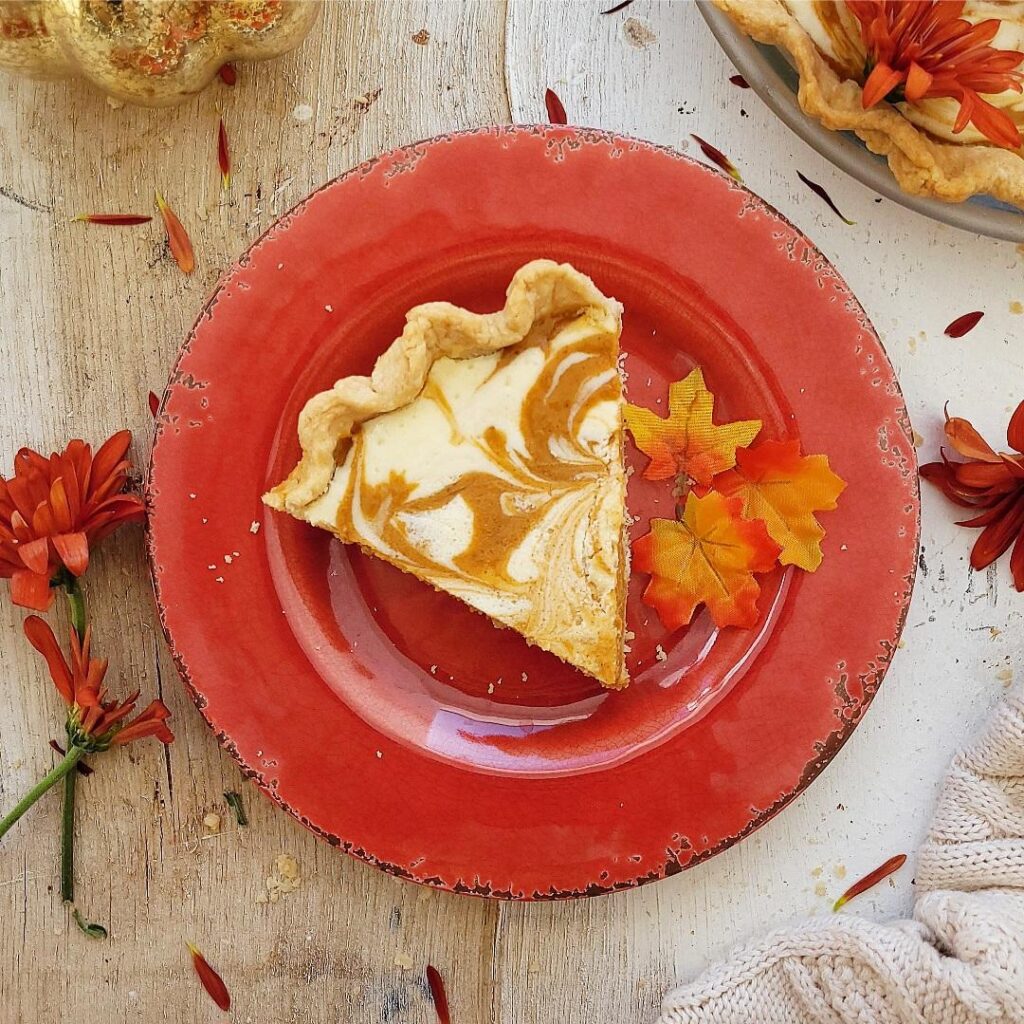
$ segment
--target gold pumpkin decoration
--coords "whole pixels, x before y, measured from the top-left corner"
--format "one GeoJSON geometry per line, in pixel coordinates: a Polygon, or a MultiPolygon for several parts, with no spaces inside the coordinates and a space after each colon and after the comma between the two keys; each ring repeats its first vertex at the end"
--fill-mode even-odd
{"type": "Polygon", "coordinates": [[[320,3],[313,0],[24,0],[0,0],[0,68],[48,79],[81,76],[117,100],[152,106],[174,105],[202,90],[226,62],[270,59],[294,48],[302,41],[319,13],[320,3]]]}

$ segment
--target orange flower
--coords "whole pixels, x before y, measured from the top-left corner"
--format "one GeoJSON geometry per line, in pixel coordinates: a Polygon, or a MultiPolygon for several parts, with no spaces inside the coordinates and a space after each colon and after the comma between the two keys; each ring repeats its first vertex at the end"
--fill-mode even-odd
{"type": "Polygon", "coordinates": [[[123,745],[151,734],[167,745],[174,737],[165,721],[171,714],[161,700],[154,700],[132,721],[126,721],[134,709],[139,696],[138,690],[122,701],[107,700],[102,686],[107,667],[107,660],[91,657],[91,627],[86,629],[84,638],[80,641],[75,630],[71,630],[71,662],[67,661],[50,626],[40,617],[33,615],[25,619],[24,632],[31,644],[45,659],[53,682],[68,708],[68,726],[69,742],[89,752],[102,751],[113,745],[123,745]]]}
{"type": "Polygon", "coordinates": [[[868,57],[862,100],[865,110],[883,100],[917,102],[928,97],[947,97],[957,100],[961,106],[952,131],[959,133],[970,123],[996,145],[1014,150],[1023,143],[1014,121],[1004,112],[982,98],[981,94],[995,94],[1010,89],[1021,93],[1024,74],[1019,68],[1024,54],[1014,50],[998,50],[989,45],[1002,23],[997,17],[974,25],[961,17],[964,0],[847,0],[847,6],[858,20],[868,57]]]}
{"type": "Polygon", "coordinates": [[[920,471],[923,478],[941,489],[952,502],[981,512],[976,517],[956,524],[971,528],[983,528],[971,552],[971,566],[977,570],[985,568],[1013,546],[1010,562],[1010,569],[1016,590],[1024,593],[1024,400],[1011,417],[1007,430],[1007,440],[1014,453],[996,453],[966,419],[947,417],[945,432],[952,447],[968,461],[951,463],[942,452],[943,461],[922,466],[920,471]]]}
{"type": "Polygon", "coordinates": [[[21,449],[15,457],[14,477],[7,479],[0,477],[0,578],[10,578],[13,603],[41,611],[49,609],[53,599],[51,582],[63,570],[78,578],[87,570],[90,548],[122,524],[144,519],[143,501],[136,495],[124,493],[129,464],[125,457],[132,437],[128,431],[117,432],[93,455],[90,446],[79,440],[72,440],[64,451],[46,457],[28,448],[21,449]]]}

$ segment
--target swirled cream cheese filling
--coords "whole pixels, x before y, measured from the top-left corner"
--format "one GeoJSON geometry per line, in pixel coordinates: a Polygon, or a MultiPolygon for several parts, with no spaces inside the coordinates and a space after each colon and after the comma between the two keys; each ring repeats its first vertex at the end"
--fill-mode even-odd
{"type": "Polygon", "coordinates": [[[624,588],[625,478],[622,463],[622,395],[618,367],[618,325],[585,314],[537,332],[518,345],[475,358],[437,358],[419,395],[409,404],[366,421],[358,429],[325,494],[306,508],[303,517],[451,594],[496,621],[519,631],[530,641],[612,685],[624,684],[621,611],[624,588]]]}

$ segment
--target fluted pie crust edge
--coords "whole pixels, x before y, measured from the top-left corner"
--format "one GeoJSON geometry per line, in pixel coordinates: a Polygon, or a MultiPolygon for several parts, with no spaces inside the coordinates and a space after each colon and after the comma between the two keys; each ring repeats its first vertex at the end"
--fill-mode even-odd
{"type": "Polygon", "coordinates": [[[509,285],[503,310],[480,315],[446,302],[430,302],[410,309],[402,335],[379,357],[370,376],[348,376],[337,381],[333,387],[310,398],[299,414],[298,433],[303,456],[287,478],[262,497],[268,506],[298,514],[326,491],[336,468],[344,458],[348,440],[359,423],[407,405],[422,391],[433,363],[442,357],[467,358],[482,356],[522,342],[538,324],[589,311],[598,319],[618,323],[622,305],[602,294],[590,279],[570,265],[536,259],[517,270],[509,285]]]}

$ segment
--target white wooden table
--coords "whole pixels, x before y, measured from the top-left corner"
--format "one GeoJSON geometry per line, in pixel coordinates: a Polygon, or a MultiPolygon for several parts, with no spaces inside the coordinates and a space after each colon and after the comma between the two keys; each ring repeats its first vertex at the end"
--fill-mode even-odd
{"type": "MultiPolygon", "coordinates": [[[[621,14],[599,16],[605,2],[450,2],[334,2],[302,49],[276,63],[242,69],[234,91],[219,86],[172,112],[116,108],[83,87],[0,78],[0,471],[7,471],[20,444],[49,449],[78,434],[97,441],[124,424],[134,428],[137,464],[149,453],[148,390],[160,391],[175,350],[221,270],[276,217],[322,182],[382,150],[446,130],[492,122],[543,120],[544,88],[556,89],[573,120],[687,149],[694,131],[729,153],[752,188],[808,233],[838,267],[868,310],[900,375],[923,456],[935,457],[945,400],[998,442],[1011,409],[1024,394],[1024,321],[1011,307],[1024,299],[1024,255],[1013,246],[941,227],[876,197],[827,164],[772,117],[752,94],[728,83],[731,73],[692,3],[637,0],[621,14]],[[158,186],[194,234],[199,270],[186,280],[168,259],[157,229],[106,230],[67,223],[87,209],[147,209],[158,186]],[[221,196],[213,151],[217,106],[223,108],[235,151],[235,185],[221,196]],[[825,186],[856,227],[845,226],[797,178],[798,169],[825,186]],[[980,326],[960,341],[943,336],[945,324],[972,308],[987,312],[980,326]]],[[[742,844],[690,872],[639,890],[571,904],[503,905],[421,890],[336,853],[244,786],[252,826],[237,830],[221,796],[241,782],[180,687],[157,630],[138,531],[126,531],[99,554],[87,580],[99,646],[112,657],[111,678],[164,694],[178,739],[166,753],[152,741],[106,757],[79,789],[79,905],[111,930],[107,942],[90,941],[70,923],[57,893],[59,799],[45,799],[0,846],[0,1022],[213,1021],[220,1016],[190,975],[183,940],[195,940],[224,973],[234,997],[233,1019],[248,1022],[433,1022],[422,978],[428,960],[446,977],[456,1024],[644,1021],[654,1016],[662,991],[766,926],[827,909],[852,877],[921,840],[942,769],[1020,667],[1024,598],[1013,592],[1005,565],[972,576],[966,560],[973,534],[953,527],[953,509],[926,490],[921,569],[901,651],[864,723],[828,769],[795,804],[742,844]],[[302,887],[272,906],[255,903],[279,852],[298,859],[302,887]],[[221,833],[206,835],[201,820],[212,809],[224,816],[221,833]]],[[[20,634],[22,613],[0,596],[0,807],[6,807],[54,762],[45,741],[60,734],[58,699],[20,634]]],[[[881,918],[910,911],[910,869],[858,902],[860,912],[881,918]]]]}

